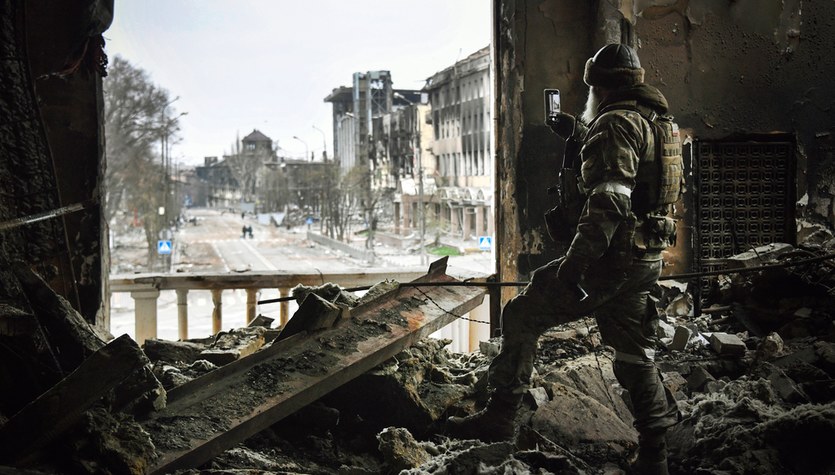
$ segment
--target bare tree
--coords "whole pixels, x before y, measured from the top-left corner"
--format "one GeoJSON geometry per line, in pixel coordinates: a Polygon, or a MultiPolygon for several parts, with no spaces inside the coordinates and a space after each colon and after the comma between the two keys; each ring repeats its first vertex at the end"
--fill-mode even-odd
{"type": "Polygon", "coordinates": [[[240,188],[242,199],[245,201],[254,201],[256,196],[256,186],[258,175],[262,170],[264,163],[270,159],[271,151],[263,149],[249,150],[243,150],[241,144],[240,138],[237,138],[230,154],[226,158],[226,162],[234,179],[236,180],[240,188]]]}
{"type": "Polygon", "coordinates": [[[148,264],[153,263],[159,231],[165,226],[157,212],[158,208],[165,203],[164,199],[168,177],[162,162],[164,150],[163,141],[174,142],[179,129],[176,116],[173,120],[165,115],[167,109],[173,114],[169,93],[152,82],[145,71],[132,65],[122,57],[116,56],[108,68],[109,73],[103,82],[104,91],[105,138],[106,142],[105,203],[104,210],[106,219],[111,220],[120,210],[134,213],[143,224],[148,250],[148,264]]]}

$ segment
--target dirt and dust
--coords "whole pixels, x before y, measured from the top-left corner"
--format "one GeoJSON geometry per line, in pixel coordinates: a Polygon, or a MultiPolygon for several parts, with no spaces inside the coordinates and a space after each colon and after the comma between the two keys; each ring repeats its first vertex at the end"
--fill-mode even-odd
{"type": "MultiPolygon", "coordinates": [[[[551,329],[541,337],[531,386],[517,415],[518,435],[513,442],[486,444],[477,441],[450,439],[443,434],[446,417],[477,411],[487,399],[486,372],[500,345],[498,338],[482,344],[482,351],[464,355],[448,352],[446,340],[422,339],[380,365],[197,468],[178,472],[191,474],[270,473],[348,474],[551,473],[624,474],[637,444],[627,393],[618,385],[612,370],[612,352],[602,341],[594,320],[587,318],[551,329]]],[[[819,474],[835,472],[835,454],[828,447],[835,434],[835,342],[833,302],[826,290],[834,287],[828,263],[791,273],[790,287],[772,269],[721,280],[713,300],[704,301],[704,314],[694,315],[693,298],[685,284],[660,286],[654,294],[662,322],[658,330],[658,364],[665,382],[678,400],[683,419],[668,436],[671,473],[698,474],[735,474],[758,473],[819,474]],[[725,346],[714,343],[721,334],[725,346]]],[[[252,367],[237,378],[222,381],[228,388],[182,411],[131,425],[131,421],[87,418],[104,428],[94,431],[101,440],[92,444],[105,461],[81,457],[73,467],[102,468],[121,466],[126,472],[141,473],[150,458],[148,446],[161,451],[187,447],[193,439],[218,433],[266,399],[293,391],[292,378],[299,375],[319,376],[342,355],[355,351],[362,340],[386,333],[406,322],[399,312],[380,311],[361,320],[342,322],[341,331],[310,338],[311,345],[252,367]],[[105,459],[119,447],[134,454],[121,455],[109,466],[105,459]],[[119,442],[121,432],[132,433],[140,440],[119,442]]],[[[201,359],[188,361],[156,361],[155,372],[169,390],[218,367],[201,359]]],[[[410,296],[397,301],[410,309],[428,301],[410,296]]],[[[82,432],[74,445],[90,447],[90,435],[82,432]]],[[[190,347],[176,354],[200,355],[190,347]]]]}
{"type": "MultiPolygon", "coordinates": [[[[290,459],[301,473],[624,473],[637,442],[626,392],[618,385],[611,368],[613,353],[602,343],[593,318],[554,328],[541,337],[532,387],[516,420],[520,428],[515,443],[488,444],[450,439],[443,435],[443,424],[448,415],[471,413],[486,401],[485,368],[498,347],[498,340],[481,346],[484,352],[465,355],[448,353],[442,340],[425,340],[321,400],[318,411],[308,408],[243,444],[271,461],[264,465],[231,464],[225,454],[203,468],[210,473],[255,467],[269,472],[290,459]]],[[[835,356],[832,302],[822,294],[821,270],[808,268],[793,280],[792,292],[768,271],[727,279],[720,299],[704,302],[705,314],[693,316],[693,298],[685,284],[659,287],[655,295],[665,328],[659,329],[659,364],[665,381],[679,401],[684,420],[669,433],[671,473],[831,473],[835,468],[835,455],[827,448],[835,433],[835,356]],[[744,343],[743,352],[720,353],[711,342],[713,333],[732,335],[744,343]],[[687,328],[685,344],[681,349],[670,349],[677,328],[687,328]],[[758,335],[749,328],[759,321],[767,331],[758,335]],[[778,312],[757,312],[763,303],[778,312]],[[784,286],[772,291],[768,285],[784,286]]]]}

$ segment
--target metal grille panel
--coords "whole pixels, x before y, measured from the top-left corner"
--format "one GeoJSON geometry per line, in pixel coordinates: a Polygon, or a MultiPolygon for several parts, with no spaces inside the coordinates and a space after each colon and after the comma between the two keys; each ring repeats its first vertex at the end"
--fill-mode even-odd
{"type": "MultiPolygon", "coordinates": [[[[794,177],[795,165],[794,144],[788,141],[772,142],[716,142],[696,141],[694,145],[695,156],[696,194],[697,263],[701,271],[716,270],[724,268],[724,259],[758,246],[778,242],[794,243],[794,177]]],[[[702,284],[703,291],[707,283],[706,279],[702,284]]]]}

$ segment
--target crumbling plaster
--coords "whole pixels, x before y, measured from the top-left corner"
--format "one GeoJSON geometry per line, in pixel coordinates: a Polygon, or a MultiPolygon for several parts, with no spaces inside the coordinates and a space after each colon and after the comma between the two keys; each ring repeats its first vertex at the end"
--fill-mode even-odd
{"type": "MultiPolygon", "coordinates": [[[[558,255],[563,250],[546,238],[541,214],[554,203],[543,191],[554,182],[562,151],[560,142],[542,126],[542,88],[561,88],[564,111],[580,112],[587,91],[582,81],[582,64],[601,45],[613,41],[631,42],[637,46],[648,82],[661,88],[671,103],[673,113],[687,138],[705,140],[740,139],[774,133],[793,134],[797,142],[797,198],[808,192],[810,205],[805,208],[833,222],[833,178],[819,173],[832,169],[832,153],[818,142],[833,130],[835,90],[827,85],[835,73],[835,58],[830,49],[835,40],[835,3],[794,0],[600,0],[596,2],[572,2],[564,0],[496,0],[497,109],[497,153],[499,232],[499,273],[503,280],[526,278],[533,269],[558,255]]],[[[508,289],[503,297],[508,298],[516,289],[508,289]]]]}

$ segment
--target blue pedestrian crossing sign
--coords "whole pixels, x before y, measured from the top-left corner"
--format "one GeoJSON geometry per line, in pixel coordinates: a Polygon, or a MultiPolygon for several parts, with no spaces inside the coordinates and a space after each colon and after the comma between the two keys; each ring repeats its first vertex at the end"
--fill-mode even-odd
{"type": "Polygon", "coordinates": [[[480,250],[485,251],[490,251],[492,248],[492,237],[490,236],[479,236],[478,238],[479,248],[480,250]]]}
{"type": "Polygon", "coordinates": [[[168,240],[158,240],[158,247],[157,245],[159,255],[167,255],[172,253],[172,241],[168,240]]]}

